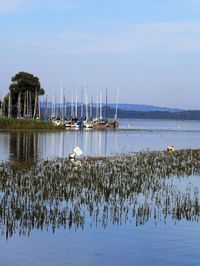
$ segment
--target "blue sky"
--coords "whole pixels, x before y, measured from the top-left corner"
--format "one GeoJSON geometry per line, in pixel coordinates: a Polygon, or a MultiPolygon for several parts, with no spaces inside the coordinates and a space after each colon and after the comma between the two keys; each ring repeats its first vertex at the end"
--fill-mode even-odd
{"type": "Polygon", "coordinates": [[[200,0],[95,0],[78,0],[70,1],[50,0],[46,1],[32,0],[0,0],[0,65],[1,69],[0,90],[0,98],[7,93],[11,77],[20,71],[26,71],[38,76],[42,85],[50,97],[60,92],[60,87],[63,86],[66,96],[70,101],[72,87],[77,87],[79,92],[81,86],[92,88],[95,99],[96,92],[101,90],[105,97],[105,88],[108,87],[109,101],[115,102],[117,88],[120,84],[120,103],[126,103],[143,104],[190,109],[200,109],[200,0]]]}

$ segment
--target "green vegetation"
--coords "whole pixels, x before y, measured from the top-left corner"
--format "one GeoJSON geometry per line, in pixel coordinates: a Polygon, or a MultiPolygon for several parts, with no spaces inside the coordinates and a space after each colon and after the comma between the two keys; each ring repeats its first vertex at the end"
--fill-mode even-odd
{"type": "MultiPolygon", "coordinates": [[[[9,87],[9,88],[11,96],[11,103],[12,107],[11,114],[12,117],[23,116],[23,114],[30,115],[32,116],[34,111],[34,107],[38,109],[35,103],[36,101],[38,106],[39,101],[35,99],[40,95],[44,95],[45,91],[41,87],[39,80],[39,78],[29,73],[25,72],[20,72],[11,78],[12,83],[9,87]],[[24,110],[24,109],[28,109],[29,110],[24,110]]],[[[7,110],[8,104],[8,94],[5,98],[5,102],[6,108],[7,110]]]]}
{"type": "Polygon", "coordinates": [[[0,129],[61,129],[65,128],[62,126],[58,126],[51,124],[53,123],[48,123],[44,121],[40,121],[29,119],[24,119],[6,118],[0,118],[0,129]]]}
{"type": "Polygon", "coordinates": [[[72,162],[65,158],[56,158],[52,160],[38,161],[27,161],[23,162],[17,161],[5,162],[0,164],[0,228],[1,234],[10,237],[17,232],[24,235],[29,235],[34,228],[40,230],[48,230],[52,227],[52,232],[62,227],[67,228],[83,229],[87,222],[91,226],[101,226],[105,228],[110,224],[122,225],[128,221],[134,221],[136,226],[143,225],[152,219],[155,224],[162,222],[166,223],[171,220],[175,223],[181,220],[198,222],[200,217],[199,190],[190,183],[190,175],[200,175],[200,150],[193,150],[189,149],[172,152],[142,152],[107,158],[85,158],[72,162]],[[185,188],[181,185],[181,181],[188,184],[185,188]]]}

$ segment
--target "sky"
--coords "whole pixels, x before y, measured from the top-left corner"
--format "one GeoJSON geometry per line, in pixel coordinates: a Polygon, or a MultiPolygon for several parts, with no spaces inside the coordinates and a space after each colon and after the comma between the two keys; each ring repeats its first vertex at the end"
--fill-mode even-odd
{"type": "Polygon", "coordinates": [[[81,0],[5,0],[0,0],[0,68],[1,72],[0,85],[0,97],[4,96],[8,91],[12,76],[21,71],[29,72],[38,77],[49,98],[60,97],[61,86],[67,99],[71,101],[71,94],[72,88],[77,88],[79,96],[82,86],[89,94],[91,90],[95,101],[96,94],[102,92],[104,102],[106,88],[108,88],[108,100],[112,103],[116,102],[118,86],[120,88],[119,103],[156,105],[155,106],[200,110],[200,0],[81,0]]]}

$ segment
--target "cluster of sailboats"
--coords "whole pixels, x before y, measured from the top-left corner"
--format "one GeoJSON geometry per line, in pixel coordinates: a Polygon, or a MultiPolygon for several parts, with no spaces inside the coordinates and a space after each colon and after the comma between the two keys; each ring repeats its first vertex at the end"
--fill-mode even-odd
{"type": "Polygon", "coordinates": [[[119,96],[119,87],[118,89],[115,115],[113,120],[108,119],[107,106],[108,108],[107,93],[107,88],[106,91],[106,103],[103,107],[102,98],[102,92],[98,93],[97,91],[96,103],[94,105],[93,102],[92,92],[88,100],[87,88],[85,92],[85,102],[83,99],[83,87],[82,90],[82,98],[80,103],[78,103],[77,89],[76,88],[75,100],[74,102],[73,88],[72,93],[71,103],[67,102],[64,94],[61,87],[60,99],[58,104],[55,96],[50,103],[47,96],[43,97],[43,101],[39,100],[39,95],[36,90],[34,95],[31,91],[27,91],[23,94],[19,93],[17,102],[16,111],[12,110],[12,104],[11,93],[8,94],[7,112],[5,109],[5,104],[2,100],[0,108],[1,117],[12,117],[34,119],[45,119],[46,122],[51,122],[56,125],[64,125],[68,129],[73,128],[106,128],[108,127],[115,128],[119,126],[117,116],[119,96]]]}
{"type": "Polygon", "coordinates": [[[119,94],[119,88],[118,91],[116,106],[115,116],[113,121],[107,118],[107,89],[106,92],[106,104],[104,110],[105,108],[105,118],[103,118],[102,109],[102,93],[100,93],[100,101],[98,101],[98,96],[97,94],[96,113],[95,117],[93,116],[94,110],[94,106],[92,102],[92,98],[89,100],[91,100],[89,104],[88,103],[88,98],[86,93],[86,100],[84,104],[83,105],[83,101],[78,106],[77,89],[76,92],[76,98],[75,103],[74,105],[73,98],[73,90],[72,93],[72,100],[70,105],[71,111],[71,115],[66,120],[66,113],[67,113],[66,109],[65,96],[63,99],[63,104],[60,108],[60,110],[56,110],[56,102],[55,105],[51,104],[52,108],[52,114],[51,121],[56,125],[63,125],[67,128],[65,129],[92,128],[96,129],[105,128],[115,128],[119,126],[119,123],[117,117],[118,106],[119,94]],[[56,115],[56,113],[60,113],[60,116],[56,115]],[[79,115],[77,114],[80,113],[79,115]]]}

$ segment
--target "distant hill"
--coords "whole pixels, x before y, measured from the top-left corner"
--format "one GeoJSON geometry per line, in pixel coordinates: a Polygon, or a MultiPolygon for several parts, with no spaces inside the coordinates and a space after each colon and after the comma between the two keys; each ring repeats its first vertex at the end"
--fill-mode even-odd
{"type": "MultiPolygon", "coordinates": [[[[148,105],[132,104],[118,104],[118,109],[128,111],[147,111],[145,112],[154,111],[160,111],[174,112],[180,112],[185,111],[184,109],[170,108],[164,107],[160,107],[148,105]]],[[[116,104],[109,104],[109,107],[112,108],[116,108],[116,104]]]]}
{"type": "MultiPolygon", "coordinates": [[[[126,111],[140,111],[144,112],[155,111],[161,111],[174,113],[175,112],[179,112],[186,111],[183,109],[173,108],[161,107],[149,105],[137,104],[127,104],[119,103],[118,105],[118,109],[126,111]]],[[[108,104],[108,107],[115,109],[116,108],[116,104],[108,104]]],[[[62,107],[63,105],[64,104],[58,103],[57,102],[57,107],[62,107]]],[[[67,107],[68,106],[71,106],[71,102],[66,102],[67,107]]],[[[96,108],[96,103],[93,103],[93,108],[96,108]]],[[[48,103],[48,107],[50,107],[51,103],[49,101],[48,103]]],[[[80,101],[78,104],[79,108],[81,105],[80,101]]],[[[45,103],[46,102],[42,103],[42,107],[44,105],[45,107],[45,103]]],[[[105,103],[104,104],[103,102],[102,107],[105,107],[105,103]]],[[[75,108],[75,101],[73,104],[75,108]]],[[[85,109],[85,102],[84,104],[83,103],[85,109]]],[[[87,105],[90,106],[90,103],[87,105]]]]}
{"type": "MultiPolygon", "coordinates": [[[[200,120],[200,110],[185,110],[169,108],[164,108],[152,106],[145,105],[123,104],[119,104],[118,112],[117,117],[121,119],[164,119],[187,120],[200,120]],[[134,108],[139,107],[144,109],[133,110],[134,108]],[[129,110],[124,109],[129,107],[129,110]]],[[[115,108],[116,108],[115,104],[110,104],[106,107],[103,103],[102,112],[102,116],[105,118],[115,118],[115,108]]],[[[41,115],[44,115],[47,110],[47,114],[47,115],[51,115],[52,111],[51,105],[47,105],[47,109],[45,103],[41,105],[41,115]]],[[[96,117],[96,107],[93,103],[92,112],[91,116],[91,110],[88,105],[88,116],[96,117]]],[[[65,110],[67,118],[71,116],[71,107],[69,102],[65,110]]],[[[56,115],[60,116],[62,107],[57,104],[56,115]]],[[[80,117],[81,111],[81,107],[79,103],[77,110],[78,117],[80,117]]],[[[85,104],[83,107],[83,114],[82,118],[86,116],[85,104]]],[[[100,110],[98,110],[98,118],[100,114],[100,110]]]]}

